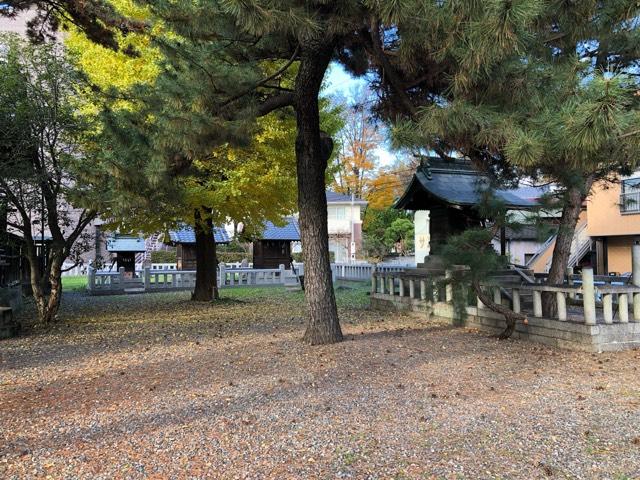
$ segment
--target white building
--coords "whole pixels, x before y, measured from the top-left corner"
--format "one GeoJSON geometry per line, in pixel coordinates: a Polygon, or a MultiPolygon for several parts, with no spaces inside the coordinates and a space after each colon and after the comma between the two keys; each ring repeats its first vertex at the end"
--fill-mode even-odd
{"type": "Polygon", "coordinates": [[[356,259],[362,247],[362,223],[363,211],[367,204],[367,202],[359,198],[349,195],[342,194],[331,191],[326,192],[327,200],[329,245],[329,250],[333,253],[335,262],[348,262],[356,259]]]}

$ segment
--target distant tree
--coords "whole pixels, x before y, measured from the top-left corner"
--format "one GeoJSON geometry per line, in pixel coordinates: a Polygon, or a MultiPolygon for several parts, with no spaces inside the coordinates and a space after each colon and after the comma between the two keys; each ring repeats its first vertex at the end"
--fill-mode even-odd
{"type": "Polygon", "coordinates": [[[411,219],[399,218],[392,222],[390,226],[385,230],[384,239],[386,245],[391,248],[395,248],[400,255],[404,255],[413,250],[414,236],[414,224],[411,219]]]}
{"type": "Polygon", "coordinates": [[[368,257],[377,261],[382,261],[386,255],[390,254],[399,236],[387,232],[391,232],[391,226],[398,220],[411,222],[411,215],[407,212],[388,208],[380,210],[368,207],[365,213],[363,225],[363,249],[368,257]],[[392,239],[386,240],[391,237],[392,239]]]}
{"type": "Polygon", "coordinates": [[[16,36],[2,35],[0,39],[0,165],[0,196],[5,198],[11,211],[7,224],[23,237],[25,255],[29,265],[31,285],[40,322],[47,323],[54,321],[59,308],[62,288],[61,277],[65,260],[79,256],[86,243],[85,229],[97,215],[92,208],[74,210],[80,199],[98,195],[107,186],[94,184],[79,175],[79,165],[96,152],[97,145],[92,144],[92,125],[78,113],[76,100],[81,77],[67,60],[61,47],[55,44],[31,45],[16,36]],[[38,253],[43,235],[49,244],[46,258],[38,253]]]}
{"type": "Polygon", "coordinates": [[[344,120],[344,125],[337,137],[339,148],[333,165],[328,167],[334,171],[333,187],[335,191],[349,195],[353,194],[359,198],[364,198],[370,193],[378,160],[376,151],[383,142],[383,137],[380,124],[375,118],[372,111],[375,102],[375,98],[370,90],[360,88],[353,91],[349,100],[343,102],[342,108],[344,120]]]}

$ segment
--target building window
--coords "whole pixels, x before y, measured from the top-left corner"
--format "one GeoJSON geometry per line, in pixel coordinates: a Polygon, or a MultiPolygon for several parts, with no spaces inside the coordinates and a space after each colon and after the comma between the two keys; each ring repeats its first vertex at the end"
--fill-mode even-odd
{"type": "Polygon", "coordinates": [[[640,177],[624,180],[623,180],[621,188],[620,209],[621,212],[629,213],[631,212],[636,213],[640,213],[640,177]]]}
{"type": "Polygon", "coordinates": [[[329,207],[328,210],[328,218],[331,220],[342,220],[346,219],[346,211],[345,207],[329,207]]]}

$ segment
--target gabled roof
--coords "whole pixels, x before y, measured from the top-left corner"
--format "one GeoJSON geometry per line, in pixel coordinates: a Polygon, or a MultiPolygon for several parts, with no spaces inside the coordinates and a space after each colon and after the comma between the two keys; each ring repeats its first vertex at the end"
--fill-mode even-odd
{"type": "MultiPolygon", "coordinates": [[[[196,241],[194,228],[192,226],[183,224],[180,228],[169,232],[170,240],[172,243],[195,244],[196,241]]],[[[225,244],[231,242],[226,231],[223,227],[213,227],[215,244],[225,244]]]]}
{"type": "MultiPolygon", "coordinates": [[[[327,203],[351,203],[352,199],[351,195],[334,192],[330,190],[326,190],[327,203]]],[[[353,203],[358,204],[362,204],[366,205],[368,202],[358,197],[354,197],[353,203]]]]}
{"type": "Polygon", "coordinates": [[[121,235],[117,234],[108,238],[106,244],[108,252],[145,252],[145,243],[144,239],[136,236],[121,235]]]}
{"type": "Polygon", "coordinates": [[[259,240],[271,240],[294,241],[300,241],[300,233],[297,219],[293,217],[288,217],[284,219],[286,223],[284,226],[277,226],[270,222],[269,221],[265,222],[265,227],[259,240]]]}
{"type": "MultiPolygon", "coordinates": [[[[432,168],[428,171],[424,168],[418,168],[404,194],[395,204],[396,209],[416,210],[429,208],[423,204],[434,201],[460,207],[474,206],[480,203],[480,192],[488,186],[489,181],[487,177],[470,168],[456,163],[444,168],[432,168]]],[[[507,208],[521,210],[531,209],[535,206],[535,202],[518,196],[510,190],[496,190],[495,195],[503,201],[507,208]]]]}

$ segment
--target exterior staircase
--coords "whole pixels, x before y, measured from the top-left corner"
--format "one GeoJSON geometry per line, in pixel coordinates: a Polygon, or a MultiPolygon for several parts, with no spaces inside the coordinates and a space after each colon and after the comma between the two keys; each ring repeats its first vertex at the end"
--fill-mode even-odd
{"type": "MultiPolygon", "coordinates": [[[[571,251],[569,259],[568,266],[572,268],[576,266],[580,261],[591,249],[591,239],[588,233],[586,219],[577,224],[571,246],[571,251]]],[[[526,265],[527,268],[539,273],[548,273],[552,260],[552,255],[555,245],[556,235],[553,235],[544,243],[536,254],[526,265]]]]}

